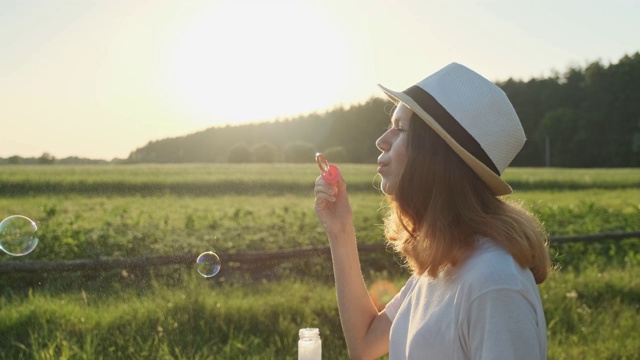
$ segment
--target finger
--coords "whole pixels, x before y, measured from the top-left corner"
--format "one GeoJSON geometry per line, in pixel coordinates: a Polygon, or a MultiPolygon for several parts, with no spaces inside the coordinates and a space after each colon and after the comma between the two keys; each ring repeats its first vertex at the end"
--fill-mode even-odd
{"type": "Polygon", "coordinates": [[[324,192],[319,192],[321,193],[316,193],[316,199],[315,197],[316,203],[319,203],[325,201],[331,202],[335,202],[336,198],[331,194],[324,192]]]}
{"type": "Polygon", "coordinates": [[[340,171],[338,179],[338,184],[339,184],[341,188],[346,188],[346,182],[340,171]]]}
{"type": "Polygon", "coordinates": [[[325,193],[333,195],[335,195],[337,191],[336,187],[328,183],[324,180],[322,178],[318,178],[315,185],[314,190],[315,193],[325,193]]]}
{"type": "Polygon", "coordinates": [[[314,193],[317,194],[321,194],[336,195],[337,191],[337,190],[335,187],[331,186],[316,186],[314,189],[314,193]]]}
{"type": "Polygon", "coordinates": [[[346,190],[347,186],[346,182],[340,171],[338,174],[337,180],[334,187],[335,191],[334,195],[341,196],[346,196],[347,194],[346,190]]]}

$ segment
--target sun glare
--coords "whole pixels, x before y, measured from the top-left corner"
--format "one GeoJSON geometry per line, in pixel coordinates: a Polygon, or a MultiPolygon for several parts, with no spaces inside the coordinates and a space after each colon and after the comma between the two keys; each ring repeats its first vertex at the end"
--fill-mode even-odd
{"type": "Polygon", "coordinates": [[[325,109],[341,102],[348,76],[348,51],[344,38],[333,26],[329,18],[312,8],[305,7],[304,2],[286,2],[286,5],[257,1],[248,6],[246,2],[225,1],[219,3],[197,17],[176,37],[171,56],[171,85],[184,107],[191,115],[210,119],[211,123],[222,123],[259,121],[325,109]]]}

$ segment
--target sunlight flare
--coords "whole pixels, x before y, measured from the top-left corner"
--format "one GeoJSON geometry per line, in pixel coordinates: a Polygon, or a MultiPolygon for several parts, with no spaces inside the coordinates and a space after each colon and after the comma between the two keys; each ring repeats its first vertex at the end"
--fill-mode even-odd
{"type": "Polygon", "coordinates": [[[347,48],[344,39],[332,25],[331,21],[320,12],[299,3],[287,3],[287,11],[283,11],[269,3],[255,2],[249,7],[237,2],[221,2],[200,15],[175,38],[175,45],[172,49],[171,73],[174,89],[187,110],[193,114],[227,122],[247,122],[291,115],[329,107],[341,101],[341,94],[346,86],[349,65],[347,48]]]}

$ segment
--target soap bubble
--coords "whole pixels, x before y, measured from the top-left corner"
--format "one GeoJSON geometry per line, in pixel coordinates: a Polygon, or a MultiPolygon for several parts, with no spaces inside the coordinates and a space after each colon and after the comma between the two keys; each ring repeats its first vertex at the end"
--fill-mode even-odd
{"type": "Polygon", "coordinates": [[[221,265],[219,257],[212,251],[201,253],[197,259],[197,270],[203,277],[207,278],[215,276],[219,272],[221,265]]]}
{"type": "Polygon", "coordinates": [[[21,215],[14,215],[8,217],[1,222],[0,223],[0,249],[12,256],[23,256],[33,251],[40,240],[36,236],[37,226],[33,220],[21,215]]]}

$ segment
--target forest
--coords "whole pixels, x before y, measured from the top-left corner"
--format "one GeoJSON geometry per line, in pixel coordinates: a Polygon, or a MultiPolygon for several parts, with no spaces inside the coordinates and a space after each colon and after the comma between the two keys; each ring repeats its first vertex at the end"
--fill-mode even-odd
{"type": "MultiPolygon", "coordinates": [[[[527,136],[527,143],[511,165],[525,167],[640,167],[640,52],[622,57],[617,63],[604,64],[599,60],[582,67],[575,66],[545,78],[534,78],[527,80],[508,79],[497,83],[511,100],[520,118],[527,136]]],[[[115,159],[110,162],[127,163],[265,163],[279,162],[296,163],[313,161],[315,152],[320,151],[334,162],[373,163],[379,154],[374,142],[388,125],[392,103],[380,97],[374,97],[363,103],[345,107],[339,107],[323,112],[253,124],[213,127],[188,135],[153,141],[131,152],[127,159],[115,159]]],[[[46,153],[39,158],[22,158],[15,156],[0,161],[9,164],[32,163],[49,164],[60,163],[74,164],[107,162],[80,158],[56,159],[53,155],[46,153]]]]}

